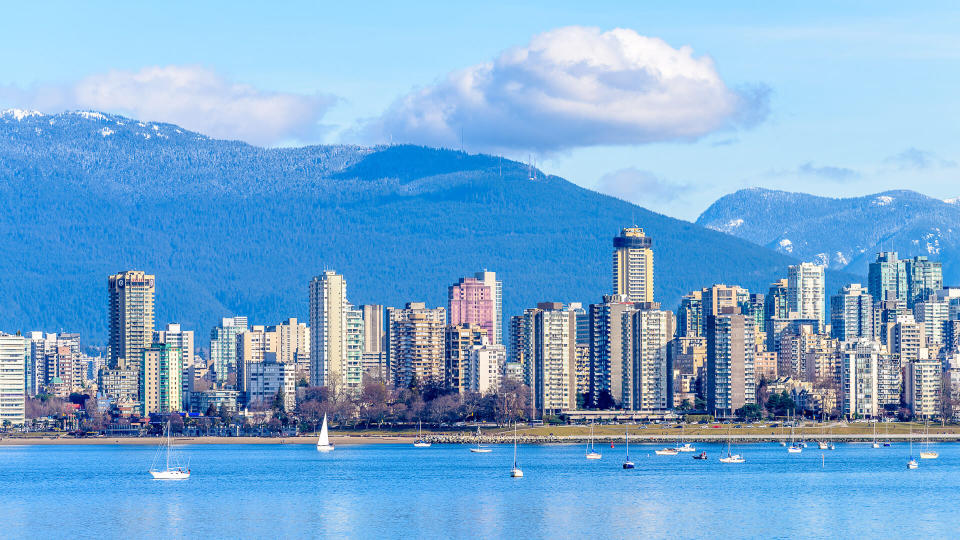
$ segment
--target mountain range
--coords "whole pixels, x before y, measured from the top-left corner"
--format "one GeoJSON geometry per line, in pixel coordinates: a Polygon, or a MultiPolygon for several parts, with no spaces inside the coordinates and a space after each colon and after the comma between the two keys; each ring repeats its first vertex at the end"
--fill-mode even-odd
{"type": "Polygon", "coordinates": [[[945,283],[960,284],[960,204],[955,200],[941,200],[908,190],[889,191],[854,198],[834,198],[755,188],[737,191],[718,200],[699,216],[697,224],[719,231],[735,235],[784,254],[862,275],[879,251],[897,251],[902,258],[922,255],[942,261],[945,283]]]}
{"type": "MultiPolygon", "coordinates": [[[[130,268],[157,275],[156,323],[178,322],[197,332],[198,346],[221,317],[246,314],[254,324],[273,324],[287,317],[307,318],[307,281],[324,270],[333,269],[346,276],[350,302],[400,305],[410,300],[445,306],[447,285],[483,269],[495,270],[503,281],[505,317],[544,300],[591,303],[610,291],[612,238],[622,227],[637,224],[654,238],[656,299],[672,309],[684,292],[718,282],[735,283],[763,292],[797,257],[606,196],[505,158],[414,146],[367,147],[332,145],[266,149],[235,141],[215,140],[173,125],[93,112],[71,112],[51,115],[16,110],[0,113],[0,190],[6,203],[0,215],[0,330],[79,331],[91,346],[107,340],[107,275],[130,268]]],[[[832,271],[827,280],[832,288],[857,277],[832,271]]]]}

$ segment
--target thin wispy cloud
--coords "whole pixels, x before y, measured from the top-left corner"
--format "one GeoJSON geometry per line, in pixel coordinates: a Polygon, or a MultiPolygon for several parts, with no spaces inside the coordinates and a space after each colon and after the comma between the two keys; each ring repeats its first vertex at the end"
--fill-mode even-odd
{"type": "Polygon", "coordinates": [[[796,170],[797,174],[808,176],[815,176],[836,181],[846,181],[856,179],[861,176],[859,172],[849,168],[827,165],[820,166],[816,165],[811,162],[807,162],[800,165],[796,170]]]}
{"type": "Polygon", "coordinates": [[[914,147],[910,147],[903,151],[884,160],[884,164],[903,170],[913,169],[920,170],[935,168],[950,168],[958,166],[956,162],[942,158],[934,153],[918,149],[914,147]]]}
{"type": "Polygon", "coordinates": [[[651,206],[651,203],[668,203],[673,202],[680,198],[690,190],[692,186],[688,184],[666,180],[649,171],[639,169],[635,167],[630,167],[608,173],[600,177],[595,188],[599,192],[614,196],[618,198],[644,206],[651,206]]]}
{"type": "Polygon", "coordinates": [[[309,95],[267,91],[232,81],[211,70],[198,66],[178,66],[148,67],[135,71],[117,70],[91,75],[71,85],[36,85],[28,88],[0,87],[0,103],[50,112],[72,109],[89,109],[128,115],[143,120],[173,123],[215,138],[238,139],[261,145],[272,145],[291,140],[313,140],[320,136],[324,128],[319,122],[336,99],[332,96],[320,94],[309,95]]]}
{"type": "Polygon", "coordinates": [[[395,101],[382,116],[359,128],[359,134],[369,142],[392,140],[438,146],[459,146],[462,136],[468,148],[491,151],[531,150],[548,152],[599,145],[631,145],[667,141],[694,141],[710,133],[751,126],[767,117],[769,89],[761,85],[733,88],[723,81],[709,56],[696,56],[690,47],[675,48],[660,39],[621,28],[604,32],[596,28],[570,26],[535,35],[527,45],[506,50],[493,60],[455,71],[436,83],[415,90],[395,101]]]}

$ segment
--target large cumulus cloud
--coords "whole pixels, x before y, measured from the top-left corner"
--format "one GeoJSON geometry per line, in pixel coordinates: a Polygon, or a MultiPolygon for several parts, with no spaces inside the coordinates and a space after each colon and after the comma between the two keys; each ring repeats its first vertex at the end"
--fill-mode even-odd
{"type": "Polygon", "coordinates": [[[643,36],[630,29],[602,30],[576,26],[556,29],[533,37],[528,45],[504,51],[491,62],[476,65],[451,73],[433,85],[417,89],[395,101],[382,116],[368,123],[364,129],[367,138],[408,142],[439,146],[458,146],[462,135],[468,148],[498,151],[523,150],[553,151],[582,146],[637,144],[665,141],[691,141],[716,131],[754,124],[767,114],[767,90],[763,87],[732,89],[720,77],[710,57],[695,55],[690,47],[673,48],[661,39],[643,36]]]}

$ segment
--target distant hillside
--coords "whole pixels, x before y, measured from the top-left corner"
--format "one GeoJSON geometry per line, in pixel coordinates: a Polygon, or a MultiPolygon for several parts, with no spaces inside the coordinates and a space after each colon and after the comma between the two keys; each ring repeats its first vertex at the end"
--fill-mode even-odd
{"type": "Polygon", "coordinates": [[[879,250],[898,251],[902,257],[926,255],[935,260],[943,260],[945,281],[955,284],[960,282],[960,205],[926,196],[912,191],[891,191],[855,198],[832,198],[763,189],[745,189],[721,198],[712,205],[698,218],[697,223],[706,227],[736,235],[760,245],[806,260],[819,261],[833,268],[864,274],[879,250]]]}
{"type": "MultiPolygon", "coordinates": [[[[291,315],[306,320],[308,279],[327,268],[346,275],[351,302],[397,305],[413,299],[444,306],[447,284],[484,268],[497,271],[503,280],[507,316],[543,300],[595,302],[610,289],[611,240],[621,227],[635,222],[655,238],[657,298],[672,309],[683,292],[715,282],[737,283],[762,291],[795,260],[737,238],[664,216],[538,172],[532,181],[525,165],[496,157],[409,146],[374,148],[323,146],[267,150],[238,142],[214,140],[178,127],[95,113],[67,113],[50,116],[13,111],[0,114],[0,186],[6,205],[0,216],[0,296],[0,330],[80,331],[94,344],[106,340],[106,275],[124,269],[141,269],[157,275],[157,325],[177,321],[198,332],[198,345],[205,345],[210,328],[220,317],[243,313],[259,324],[271,324],[291,315]]],[[[837,285],[850,276],[831,275],[837,285]]]]}

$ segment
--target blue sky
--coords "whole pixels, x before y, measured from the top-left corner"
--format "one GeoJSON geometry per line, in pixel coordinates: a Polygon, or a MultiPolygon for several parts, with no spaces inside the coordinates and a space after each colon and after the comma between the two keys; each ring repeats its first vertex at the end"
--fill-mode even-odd
{"type": "MultiPolygon", "coordinates": [[[[364,4],[288,2],[269,7],[221,2],[150,4],[77,4],[65,2],[10,8],[0,43],[0,106],[39,109],[95,108],[185,124],[200,131],[265,144],[413,142],[459,146],[460,130],[467,151],[496,151],[521,160],[533,155],[541,169],[675,217],[693,219],[718,197],[740,188],[757,186],[845,197],[904,187],[942,198],[960,196],[958,130],[960,115],[960,10],[949,3],[860,2],[784,5],[756,2],[728,3],[547,2],[466,4],[438,2],[364,4]],[[663,106],[670,118],[648,118],[637,110],[658,103],[636,93],[608,103],[619,90],[593,94],[558,108],[531,112],[517,99],[491,108],[470,105],[471,94],[458,91],[464,71],[490,78],[484,97],[499,96],[516,84],[558,86],[571,78],[540,79],[539,55],[505,62],[511,51],[560,51],[581,63],[602,48],[617,27],[631,31],[621,43],[642,48],[664,41],[666,48],[651,56],[654,70],[673,64],[673,53],[691,59],[690,71],[706,81],[683,98],[663,106]],[[444,106],[456,112],[441,131],[415,122],[444,106]],[[585,40],[572,51],[562,47],[573,35],[585,40]],[[574,35],[570,28],[598,29],[574,35]]],[[[605,81],[646,70],[592,74],[605,81]]]]}

